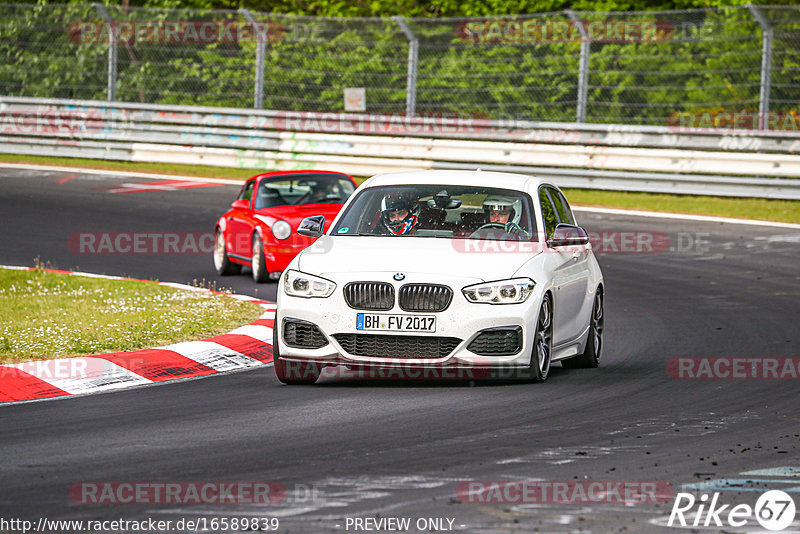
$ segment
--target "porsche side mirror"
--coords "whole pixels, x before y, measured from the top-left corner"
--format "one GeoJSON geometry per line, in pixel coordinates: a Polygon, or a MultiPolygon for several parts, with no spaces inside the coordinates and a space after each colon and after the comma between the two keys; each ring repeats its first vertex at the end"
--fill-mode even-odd
{"type": "Polygon", "coordinates": [[[235,199],[231,205],[232,209],[237,209],[248,210],[250,207],[250,201],[246,199],[237,199],[236,201],[235,199]]]}
{"type": "Polygon", "coordinates": [[[550,247],[573,246],[589,244],[589,238],[585,230],[581,227],[562,223],[557,225],[549,242],[550,247]]]}
{"type": "Polygon", "coordinates": [[[313,217],[308,217],[302,220],[297,230],[298,234],[309,237],[316,238],[320,237],[323,233],[325,218],[324,216],[311,216],[313,217]]]}

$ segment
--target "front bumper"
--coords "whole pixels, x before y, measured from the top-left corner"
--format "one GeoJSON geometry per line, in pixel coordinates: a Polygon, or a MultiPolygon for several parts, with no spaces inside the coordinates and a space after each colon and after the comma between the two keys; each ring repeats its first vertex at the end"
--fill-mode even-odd
{"type": "Polygon", "coordinates": [[[313,243],[313,239],[308,243],[303,243],[299,244],[295,243],[280,242],[266,246],[264,253],[266,266],[269,272],[281,272],[285,270],[293,259],[302,251],[313,243]]]}

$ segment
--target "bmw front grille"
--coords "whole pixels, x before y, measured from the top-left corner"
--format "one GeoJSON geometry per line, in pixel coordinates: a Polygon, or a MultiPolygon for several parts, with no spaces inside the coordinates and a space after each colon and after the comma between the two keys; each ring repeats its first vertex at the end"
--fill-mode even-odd
{"type": "Polygon", "coordinates": [[[393,308],[395,299],[395,293],[394,288],[391,284],[383,282],[353,282],[344,286],[344,296],[347,304],[352,308],[361,310],[380,311],[387,311],[393,308]]]}
{"type": "Polygon", "coordinates": [[[449,306],[453,297],[453,290],[448,286],[432,284],[404,284],[399,291],[399,305],[402,310],[413,312],[440,312],[446,310],[449,306]]]}

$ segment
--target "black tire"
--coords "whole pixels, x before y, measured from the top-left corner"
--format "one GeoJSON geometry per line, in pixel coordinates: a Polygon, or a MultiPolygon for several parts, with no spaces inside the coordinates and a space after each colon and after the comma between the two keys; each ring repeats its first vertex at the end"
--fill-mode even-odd
{"type": "Polygon", "coordinates": [[[602,293],[599,289],[596,293],[593,305],[592,314],[590,318],[590,329],[586,346],[582,354],[566,360],[562,360],[562,367],[569,368],[598,368],[603,344],[604,313],[603,306],[603,297],[602,293]]]}
{"type": "Polygon", "coordinates": [[[257,283],[263,283],[267,281],[269,273],[267,270],[266,266],[263,243],[259,235],[257,233],[253,235],[252,248],[252,253],[251,264],[253,280],[257,283]]]}
{"type": "Polygon", "coordinates": [[[288,385],[311,385],[315,383],[321,374],[321,370],[320,366],[312,363],[288,363],[280,357],[278,342],[278,330],[277,324],[273,331],[273,352],[274,368],[275,374],[279,381],[288,385]]]}
{"type": "Polygon", "coordinates": [[[531,381],[537,383],[544,382],[549,374],[551,364],[552,350],[553,320],[553,310],[551,297],[548,293],[543,300],[539,315],[537,319],[535,336],[531,353],[530,365],[526,374],[526,378],[531,381]]]}
{"type": "Polygon", "coordinates": [[[222,276],[237,274],[241,271],[241,265],[231,262],[228,256],[225,242],[224,235],[220,228],[216,228],[215,241],[213,254],[213,259],[216,272],[222,276]]]}

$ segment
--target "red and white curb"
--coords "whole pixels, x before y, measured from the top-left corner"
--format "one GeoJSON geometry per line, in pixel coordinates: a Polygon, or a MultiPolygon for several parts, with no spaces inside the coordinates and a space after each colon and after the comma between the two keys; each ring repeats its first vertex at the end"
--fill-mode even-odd
{"type": "MultiPolygon", "coordinates": [[[[199,377],[272,364],[272,337],[276,304],[247,296],[231,294],[231,298],[258,303],[265,312],[253,323],[205,340],[186,342],[156,348],[83,357],[56,359],[0,365],[0,403],[96,393],[180,379],[199,377]]],[[[149,281],[79,272],[47,269],[49,272],[108,279],[153,283],[184,290],[207,292],[211,290],[175,283],[149,281]]],[[[33,270],[29,267],[0,266],[6,269],[33,270]]]]}

